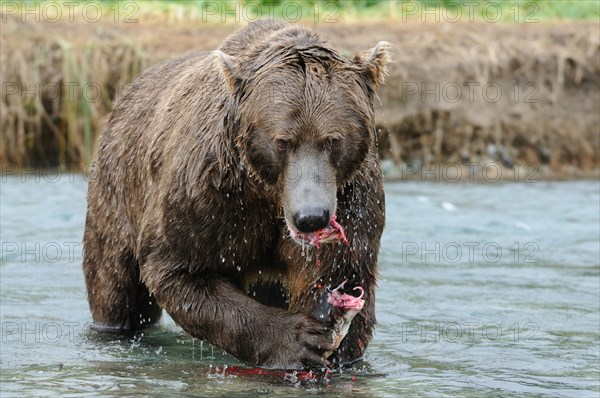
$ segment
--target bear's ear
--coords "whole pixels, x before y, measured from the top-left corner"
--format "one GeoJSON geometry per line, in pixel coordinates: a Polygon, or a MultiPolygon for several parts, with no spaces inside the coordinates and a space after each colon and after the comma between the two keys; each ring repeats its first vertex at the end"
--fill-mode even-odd
{"type": "Polygon", "coordinates": [[[373,84],[377,87],[381,84],[383,84],[388,73],[387,64],[391,62],[391,55],[390,53],[391,43],[385,41],[381,41],[374,47],[355,57],[354,62],[361,66],[368,74],[372,80],[373,84]]]}
{"type": "Polygon", "coordinates": [[[219,71],[225,82],[228,89],[233,92],[239,79],[238,78],[238,65],[237,61],[234,57],[227,54],[219,50],[214,51],[215,55],[215,65],[219,71]]]}

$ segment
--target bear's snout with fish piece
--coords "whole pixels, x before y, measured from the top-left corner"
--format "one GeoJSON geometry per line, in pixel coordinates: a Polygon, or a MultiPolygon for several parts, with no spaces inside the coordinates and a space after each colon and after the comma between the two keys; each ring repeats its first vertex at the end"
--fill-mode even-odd
{"type": "Polygon", "coordinates": [[[377,153],[373,103],[391,57],[387,41],[347,60],[310,29],[282,22],[258,21],[236,32],[216,51],[191,53],[147,70],[127,88],[102,132],[94,172],[90,179],[84,243],[84,269],[88,298],[96,330],[110,332],[134,331],[157,323],[163,309],[191,336],[208,341],[249,364],[274,369],[302,369],[352,363],[364,354],[375,326],[375,294],[378,252],[385,219],[383,182],[377,153]]]}

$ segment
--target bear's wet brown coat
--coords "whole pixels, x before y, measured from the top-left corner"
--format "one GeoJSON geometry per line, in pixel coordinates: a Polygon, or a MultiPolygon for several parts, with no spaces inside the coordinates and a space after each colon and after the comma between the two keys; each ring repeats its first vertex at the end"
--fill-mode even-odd
{"type": "Polygon", "coordinates": [[[108,330],[136,330],[158,321],[163,307],[189,335],[208,340],[248,363],[269,367],[294,368],[323,365],[322,353],[328,349],[323,325],[312,316],[327,287],[349,278],[348,289],[360,284],[365,290],[366,303],[333,358],[341,362],[360,358],[372,336],[378,249],[384,222],[384,195],[375,141],[373,104],[374,90],[382,80],[389,57],[386,42],[352,60],[346,60],[307,28],[276,22],[258,22],[236,32],[217,52],[192,53],[150,69],[130,85],[102,133],[97,163],[89,186],[83,263],[90,307],[97,328],[108,330]],[[300,146],[326,151],[336,172],[338,220],[345,228],[353,253],[341,245],[325,245],[321,251],[321,267],[302,256],[302,247],[290,239],[282,215],[282,193],[285,187],[286,155],[273,149],[274,142],[284,137],[291,151],[300,146]],[[341,148],[334,151],[326,146],[332,135],[341,141],[341,148]]]}

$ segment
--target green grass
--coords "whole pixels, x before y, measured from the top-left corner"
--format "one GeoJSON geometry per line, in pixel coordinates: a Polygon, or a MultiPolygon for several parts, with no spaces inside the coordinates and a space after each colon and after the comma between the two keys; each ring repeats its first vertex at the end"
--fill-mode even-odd
{"type": "MultiPolygon", "coordinates": [[[[591,20],[600,21],[600,0],[594,0],[175,0],[171,1],[161,0],[88,0],[79,2],[79,8],[90,2],[102,7],[104,16],[114,18],[115,12],[118,8],[118,18],[122,19],[129,15],[142,20],[146,17],[166,17],[170,23],[187,20],[211,23],[236,22],[236,10],[238,19],[253,20],[259,17],[269,17],[318,22],[352,22],[365,19],[372,20],[429,21],[434,22],[436,18],[435,14],[425,12],[434,10],[440,20],[448,19],[454,20],[459,9],[461,14],[458,20],[464,22],[474,21],[531,23],[552,20],[591,20]]],[[[40,1],[23,1],[31,8],[40,1]]]]}
{"type": "Polygon", "coordinates": [[[235,9],[236,2],[239,9],[255,18],[259,14],[263,16],[269,15],[294,19],[296,11],[300,11],[303,20],[313,20],[317,22],[324,22],[328,19],[355,20],[362,18],[381,20],[395,19],[406,20],[435,20],[435,14],[426,14],[426,11],[435,10],[442,21],[445,17],[452,19],[456,18],[459,9],[461,13],[460,21],[469,21],[471,16],[475,20],[513,22],[530,22],[565,19],[572,20],[600,20],[600,1],[596,0],[446,0],[328,0],[324,1],[312,0],[248,0],[202,1],[163,1],[153,2],[152,6],[167,12],[173,7],[183,7],[187,9],[195,9],[207,16],[216,8],[220,11],[235,9]],[[253,6],[260,3],[260,8],[253,6]]]}
{"type": "MultiPolygon", "coordinates": [[[[163,13],[172,13],[174,8],[182,8],[188,11],[194,10],[209,22],[221,22],[219,16],[226,12],[232,12],[237,7],[246,17],[267,16],[274,16],[278,18],[295,19],[298,9],[302,20],[321,22],[337,20],[342,21],[353,21],[364,18],[372,20],[425,20],[435,21],[435,14],[426,14],[426,11],[436,10],[440,20],[456,18],[459,9],[461,13],[460,21],[469,21],[471,18],[478,21],[531,22],[566,19],[571,20],[600,20],[600,1],[596,0],[428,0],[257,0],[235,0],[213,1],[197,0],[195,1],[156,1],[146,5],[163,13]],[[211,14],[217,9],[216,15],[211,14]]],[[[231,13],[228,20],[232,19],[231,13]]]]}

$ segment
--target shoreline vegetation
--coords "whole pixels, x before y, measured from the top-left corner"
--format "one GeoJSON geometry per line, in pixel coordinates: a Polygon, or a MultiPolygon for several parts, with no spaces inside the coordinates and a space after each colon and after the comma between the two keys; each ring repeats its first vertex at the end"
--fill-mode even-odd
{"type": "Polygon", "coordinates": [[[273,17],[310,25],[346,56],[369,48],[382,39],[393,43],[393,61],[386,84],[380,91],[381,104],[376,104],[380,152],[387,178],[436,181],[495,181],[499,171],[502,181],[534,179],[596,178],[600,175],[600,48],[600,3],[593,1],[374,1],[194,1],[178,2],[90,1],[67,7],[61,2],[2,2],[0,9],[2,19],[0,73],[2,83],[0,157],[3,175],[21,168],[70,167],[77,164],[85,172],[93,158],[96,139],[122,89],[147,67],[192,50],[215,50],[226,36],[248,22],[260,17],[273,17]]]}

